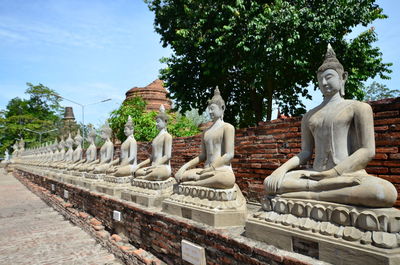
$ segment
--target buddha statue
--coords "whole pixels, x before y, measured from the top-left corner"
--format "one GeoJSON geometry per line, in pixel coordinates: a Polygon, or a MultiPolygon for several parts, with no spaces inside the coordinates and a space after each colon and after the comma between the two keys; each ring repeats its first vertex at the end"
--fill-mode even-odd
{"type": "Polygon", "coordinates": [[[201,150],[198,156],[182,166],[174,176],[181,185],[188,185],[199,186],[218,189],[229,189],[234,187],[235,183],[235,177],[231,165],[231,161],[234,156],[234,147],[235,131],[232,125],[223,121],[223,116],[225,109],[225,103],[221,96],[217,87],[212,98],[208,103],[208,110],[213,123],[210,127],[203,132],[202,137],[201,150]],[[204,161],[204,168],[192,168],[204,161]]]}
{"type": "Polygon", "coordinates": [[[121,147],[121,151],[120,158],[115,160],[114,163],[120,165],[111,166],[107,171],[108,174],[111,174],[117,177],[131,176],[132,172],[137,165],[137,144],[133,134],[134,132],[133,122],[132,121],[131,116],[129,116],[127,121],[125,125],[124,132],[127,137],[127,139],[122,143],[121,147]]]}
{"type": "Polygon", "coordinates": [[[102,139],[105,140],[105,141],[100,150],[100,160],[99,164],[95,164],[88,168],[88,170],[92,170],[93,167],[93,173],[98,174],[102,174],[106,173],[106,170],[112,165],[112,161],[114,152],[114,146],[110,139],[111,138],[112,130],[109,126],[108,122],[107,122],[103,125],[102,129],[101,134],[102,139]]]}
{"type": "Polygon", "coordinates": [[[82,147],[82,143],[83,139],[81,135],[80,136],[80,131],[78,130],[76,135],[74,139],[74,143],[76,146],[75,150],[73,152],[71,164],[72,162],[73,164],[69,166],[68,167],[69,170],[74,170],[78,166],[84,162],[84,159],[82,159],[83,152],[82,147]]]}
{"type": "Polygon", "coordinates": [[[84,162],[76,168],[76,170],[83,171],[87,171],[88,167],[100,162],[97,159],[97,148],[95,144],[96,134],[96,132],[94,128],[90,127],[90,129],[87,140],[89,143],[89,145],[86,151],[86,158],[84,162]]]}
{"type": "Polygon", "coordinates": [[[58,149],[58,144],[59,146],[58,142],[57,137],[52,147],[53,155],[52,153],[51,161],[49,163],[50,166],[56,161],[59,156],[59,152],[60,152],[58,149]]]}
{"type": "Polygon", "coordinates": [[[166,113],[163,105],[161,105],[159,114],[156,117],[156,126],[159,131],[158,135],[154,138],[151,145],[152,147],[152,152],[151,157],[140,163],[137,166],[133,171],[133,175],[137,178],[152,181],[162,181],[168,179],[171,175],[171,168],[170,163],[172,148],[172,136],[168,133],[167,129],[167,125],[168,117],[166,113]]]}
{"type": "Polygon", "coordinates": [[[301,152],[287,161],[275,170],[264,181],[265,189],[268,195],[279,195],[280,197],[316,200],[351,205],[369,207],[391,207],[397,199],[397,191],[391,183],[383,179],[368,174],[365,170],[367,164],[375,157],[375,146],[373,116],[371,107],[367,103],[344,99],[345,85],[348,76],[332,48],[329,44],[325,60],[318,70],[317,75],[319,87],[323,95],[323,101],[320,105],[306,113],[301,122],[301,152]],[[312,158],[313,150],[315,150],[315,156],[312,169],[294,170],[300,165],[305,163],[312,158]]]}
{"type": "Polygon", "coordinates": [[[73,149],[73,144],[74,142],[72,138],[70,132],[67,139],[65,142],[65,147],[67,147],[67,150],[64,155],[64,159],[56,166],[60,169],[63,169],[67,167],[70,162],[72,161],[73,149]]]}
{"type": "Polygon", "coordinates": [[[55,167],[56,168],[63,160],[64,162],[65,154],[65,142],[63,137],[61,135],[61,139],[59,143],[58,142],[58,147],[59,151],[55,160],[51,165],[51,167],[55,167]]]}

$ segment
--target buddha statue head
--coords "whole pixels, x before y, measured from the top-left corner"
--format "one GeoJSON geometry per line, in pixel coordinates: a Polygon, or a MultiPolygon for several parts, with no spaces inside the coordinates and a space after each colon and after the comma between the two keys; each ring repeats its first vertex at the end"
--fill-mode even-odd
{"type": "Polygon", "coordinates": [[[134,132],[134,128],[132,119],[130,115],[128,116],[128,120],[125,125],[124,130],[125,136],[127,136],[127,137],[133,134],[134,132]]]}
{"type": "Polygon", "coordinates": [[[339,92],[341,97],[344,97],[345,93],[344,87],[347,80],[348,73],[344,71],[343,65],[339,61],[336,57],[336,55],[331,45],[328,43],[327,51],[325,55],[325,59],[322,65],[318,68],[317,75],[319,87],[324,97],[329,97],[339,92]]]}
{"type": "Polygon", "coordinates": [[[53,143],[51,148],[53,152],[57,151],[58,143],[57,137],[54,142],[55,143],[53,143]]]}
{"type": "Polygon", "coordinates": [[[25,142],[23,138],[22,137],[18,144],[19,151],[20,150],[24,150],[25,144],[25,142]]]}
{"type": "Polygon", "coordinates": [[[67,144],[65,145],[69,148],[72,148],[74,141],[71,136],[71,133],[69,133],[68,137],[65,143],[67,144]]]}
{"type": "Polygon", "coordinates": [[[64,148],[65,146],[65,142],[63,136],[61,136],[61,139],[58,145],[58,147],[60,150],[64,148]]]}
{"type": "Polygon", "coordinates": [[[94,144],[95,143],[96,135],[96,131],[90,124],[89,129],[90,127],[87,139],[90,144],[94,144]]]}
{"type": "Polygon", "coordinates": [[[214,91],[214,96],[208,102],[208,110],[211,118],[214,122],[218,120],[219,119],[223,120],[223,116],[225,109],[225,103],[220,94],[218,87],[216,87],[216,88],[214,91]]]}
{"type": "Polygon", "coordinates": [[[101,138],[105,140],[109,139],[111,137],[112,131],[112,130],[109,125],[108,121],[107,120],[103,126],[102,125],[101,134],[101,138]]]}
{"type": "Polygon", "coordinates": [[[78,146],[82,144],[83,138],[80,134],[80,130],[77,130],[77,133],[74,139],[74,142],[76,146],[78,146]]]}
{"type": "Polygon", "coordinates": [[[169,119],[168,115],[165,113],[165,109],[163,104],[161,104],[159,113],[156,117],[156,126],[158,130],[162,130],[162,129],[166,128],[168,119],[169,119]]]}

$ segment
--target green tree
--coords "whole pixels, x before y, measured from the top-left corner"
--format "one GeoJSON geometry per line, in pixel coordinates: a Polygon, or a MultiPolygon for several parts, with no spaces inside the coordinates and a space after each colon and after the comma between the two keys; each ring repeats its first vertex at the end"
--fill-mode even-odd
{"type": "MultiPolygon", "coordinates": [[[[155,122],[157,112],[154,111],[146,112],[146,103],[141,97],[134,97],[124,102],[119,108],[111,112],[109,120],[110,127],[113,129],[114,134],[120,141],[124,141],[126,137],[124,134],[124,127],[129,115],[131,116],[134,126],[134,136],[137,141],[151,141],[158,133],[155,122]]],[[[176,113],[169,113],[170,118],[168,122],[168,130],[172,135],[177,137],[186,136],[191,136],[199,133],[198,127],[186,117],[176,113]]]]}
{"type": "Polygon", "coordinates": [[[400,97],[400,90],[396,89],[390,90],[386,85],[378,83],[379,82],[374,81],[373,83],[368,86],[363,86],[364,100],[367,101],[373,101],[387,98],[400,97]]]}
{"type": "MultiPolygon", "coordinates": [[[[5,150],[10,148],[17,139],[23,138],[28,146],[39,143],[39,135],[27,130],[40,131],[47,131],[55,128],[60,121],[61,117],[61,107],[59,103],[59,99],[55,91],[41,84],[37,85],[27,83],[28,89],[24,92],[30,97],[27,99],[22,99],[17,97],[10,100],[5,109],[0,111],[0,141],[2,145],[0,147],[0,153],[4,153],[5,150]]],[[[53,141],[56,134],[56,132],[42,135],[42,142],[53,141]]]]}
{"type": "Polygon", "coordinates": [[[367,26],[373,20],[386,18],[381,9],[373,0],[337,0],[325,1],[303,0],[262,0],[252,1],[238,0],[234,1],[224,0],[215,1],[205,0],[145,0],[149,7],[155,14],[155,29],[161,36],[161,41],[164,47],[169,46],[173,51],[171,57],[161,59],[167,65],[161,72],[161,77],[166,83],[172,97],[183,112],[194,108],[204,110],[215,86],[219,86],[227,107],[224,117],[230,122],[242,127],[255,124],[259,121],[271,118],[273,99],[285,114],[298,115],[306,111],[299,97],[311,98],[307,89],[312,82],[316,88],[315,72],[322,62],[328,42],[332,44],[338,57],[349,73],[349,78],[346,89],[346,98],[362,98],[361,83],[371,77],[379,76],[384,79],[388,79],[390,63],[383,63],[381,51],[371,44],[377,40],[377,36],[373,29],[369,29],[350,41],[344,38],[357,25],[367,26]]]}

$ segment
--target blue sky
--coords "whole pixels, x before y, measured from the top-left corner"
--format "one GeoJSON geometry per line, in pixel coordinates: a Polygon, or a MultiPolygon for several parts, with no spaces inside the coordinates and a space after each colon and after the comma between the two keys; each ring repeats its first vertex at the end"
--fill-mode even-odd
{"type": "MultiPolygon", "coordinates": [[[[28,0],[0,0],[0,109],[4,109],[10,99],[16,97],[25,97],[26,81],[35,84],[41,83],[57,91],[61,96],[83,104],[91,104],[111,97],[112,101],[85,107],[85,123],[102,124],[112,110],[118,107],[125,97],[125,92],[135,86],[144,86],[156,79],[162,66],[159,62],[160,57],[167,56],[172,52],[167,48],[162,48],[159,35],[154,32],[153,23],[154,17],[142,0],[28,0]]],[[[394,62],[392,79],[387,81],[376,80],[394,89],[399,89],[400,77],[400,52],[397,46],[400,44],[400,16],[396,15],[400,7],[400,1],[384,0],[378,2],[390,18],[383,20],[379,20],[368,26],[375,26],[379,39],[376,45],[382,49],[384,62],[394,62]]],[[[78,121],[82,120],[80,107],[64,100],[61,105],[74,107],[75,116],[78,121]]],[[[310,109],[322,100],[317,90],[312,101],[306,101],[307,108],[310,109]]],[[[355,32],[362,30],[358,27],[355,32]]]]}

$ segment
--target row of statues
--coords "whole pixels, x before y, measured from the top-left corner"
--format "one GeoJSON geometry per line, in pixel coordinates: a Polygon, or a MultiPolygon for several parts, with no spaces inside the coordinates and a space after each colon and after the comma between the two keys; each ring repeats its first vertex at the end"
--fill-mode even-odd
{"type": "MultiPolygon", "coordinates": [[[[368,162],[372,160],[375,154],[374,130],[372,108],[366,103],[344,99],[345,87],[347,75],[332,48],[328,46],[325,60],[318,70],[317,75],[319,86],[324,98],[320,105],[306,113],[301,122],[301,151],[275,170],[264,182],[266,193],[270,196],[317,200],[370,207],[391,207],[397,199],[397,191],[389,181],[369,175],[365,170],[368,162]],[[299,165],[304,164],[312,158],[315,149],[315,156],[312,169],[295,170],[299,165]]],[[[172,137],[167,130],[168,116],[162,105],[156,119],[156,125],[159,132],[151,143],[152,151],[149,158],[137,164],[137,145],[134,135],[134,127],[130,116],[126,123],[124,131],[127,138],[121,145],[121,153],[119,159],[114,159],[114,146],[110,139],[112,131],[107,122],[101,129],[101,138],[105,141],[100,150],[99,159],[97,159],[95,141],[96,133],[92,127],[87,138],[90,144],[86,151],[86,156],[82,159],[82,137],[78,132],[74,139],[69,137],[44,148],[20,151],[27,163],[61,169],[110,175],[117,177],[131,177],[151,181],[161,181],[170,178],[172,172],[170,163],[172,148],[172,137]],[[77,147],[73,151],[73,143],[77,147]]],[[[202,133],[200,154],[179,168],[174,177],[180,185],[198,186],[216,189],[231,189],[235,184],[235,175],[230,164],[234,156],[235,130],[231,124],[224,122],[223,117],[226,105],[217,88],[208,104],[208,110],[212,119],[212,125],[202,133]],[[204,162],[204,168],[195,167],[204,162]]]]}

